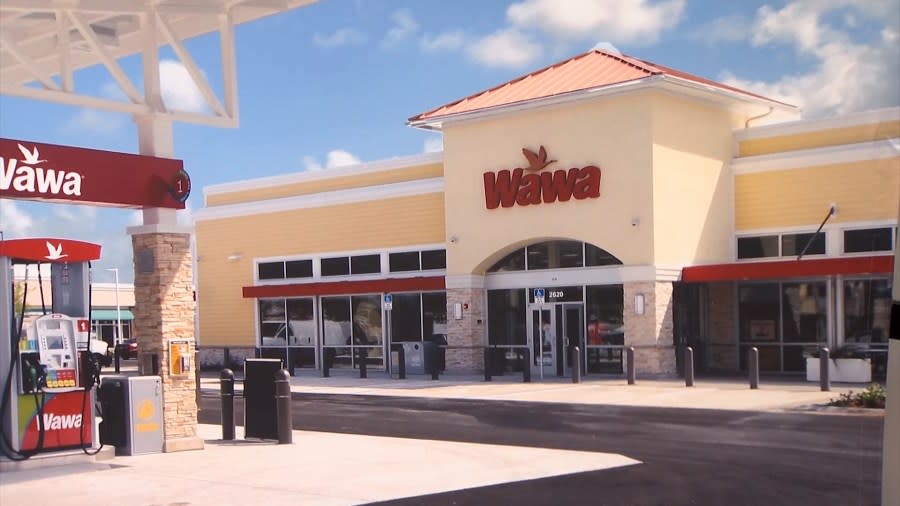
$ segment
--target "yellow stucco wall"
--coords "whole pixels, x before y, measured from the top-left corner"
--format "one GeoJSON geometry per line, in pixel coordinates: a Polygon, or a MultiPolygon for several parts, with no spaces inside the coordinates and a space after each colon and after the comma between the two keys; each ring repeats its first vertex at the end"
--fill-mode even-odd
{"type": "Polygon", "coordinates": [[[642,95],[525,112],[474,122],[444,125],[444,151],[447,236],[458,236],[458,242],[448,246],[447,267],[448,275],[480,274],[508,251],[525,243],[554,238],[563,238],[589,242],[612,253],[626,264],[639,265],[652,263],[651,245],[652,227],[651,219],[637,228],[631,225],[632,216],[648,216],[651,208],[651,121],[648,100],[642,95]],[[600,198],[504,208],[486,209],[482,173],[527,166],[522,147],[537,151],[542,144],[547,149],[549,159],[559,160],[546,168],[552,170],[595,165],[602,169],[600,198]]]}
{"type": "Polygon", "coordinates": [[[373,250],[444,242],[444,199],[440,192],[382,200],[213,220],[202,220],[196,223],[198,279],[198,303],[200,307],[200,335],[203,346],[253,346],[255,334],[253,300],[241,298],[241,287],[253,285],[253,259],[258,258],[360,250],[373,250]],[[229,262],[228,257],[237,254],[242,258],[229,262]]]}
{"type": "MultiPolygon", "coordinates": [[[[732,156],[733,142],[731,128],[737,118],[724,109],[661,95],[653,99],[653,203],[652,214],[654,237],[653,241],[654,263],[660,266],[673,266],[730,261],[733,256],[730,241],[726,239],[732,235],[733,213],[733,184],[728,164],[732,156]]],[[[644,219],[651,218],[649,210],[644,212],[644,219]]]]}
{"type": "Polygon", "coordinates": [[[795,169],[735,175],[735,222],[737,231],[807,225],[816,225],[822,221],[831,203],[837,203],[838,213],[829,222],[848,222],[896,219],[900,186],[900,156],[896,158],[795,169]]]}
{"type": "Polygon", "coordinates": [[[873,141],[900,137],[900,121],[893,121],[842,128],[831,129],[795,134],[743,140],[739,142],[739,156],[748,156],[768,154],[794,150],[818,148],[873,141]]]}
{"type": "Polygon", "coordinates": [[[206,206],[210,207],[245,202],[253,202],[270,199],[311,194],[323,192],[403,182],[443,176],[443,165],[438,163],[422,165],[397,169],[356,174],[340,177],[301,182],[258,188],[248,184],[248,189],[233,192],[209,194],[206,198],[206,206]]]}

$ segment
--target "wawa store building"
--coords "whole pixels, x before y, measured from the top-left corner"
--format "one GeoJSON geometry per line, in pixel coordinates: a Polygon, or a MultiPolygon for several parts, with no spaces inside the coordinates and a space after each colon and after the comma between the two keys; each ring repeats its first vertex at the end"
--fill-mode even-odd
{"type": "Polygon", "coordinates": [[[819,347],[855,345],[874,354],[886,348],[900,183],[900,107],[812,121],[802,120],[793,106],[635,58],[594,50],[408,119],[411,127],[443,132],[443,151],[316,172],[303,172],[205,187],[205,206],[196,216],[198,335],[203,363],[234,363],[247,356],[280,357],[290,369],[352,368],[364,359],[369,370],[390,368],[391,343],[439,343],[445,356],[439,365],[447,374],[482,371],[486,363],[496,375],[529,367],[539,378],[566,376],[577,359],[586,373],[622,373],[623,347],[634,346],[638,374],[675,375],[683,346],[691,345],[697,370],[732,372],[745,369],[748,348],[757,347],[762,371],[803,372],[804,358],[819,347]]]}

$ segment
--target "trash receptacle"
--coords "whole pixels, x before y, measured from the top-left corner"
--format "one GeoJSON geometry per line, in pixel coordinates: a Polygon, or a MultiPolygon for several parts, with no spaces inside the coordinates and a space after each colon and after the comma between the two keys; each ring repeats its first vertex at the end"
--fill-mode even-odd
{"type": "Polygon", "coordinates": [[[136,455],[163,452],[163,426],[161,384],[161,378],[157,376],[107,376],[101,380],[101,403],[104,421],[100,423],[101,442],[115,446],[117,455],[136,455]]]}
{"type": "Polygon", "coordinates": [[[425,374],[425,360],[423,354],[423,342],[404,342],[402,345],[404,352],[406,364],[406,374],[425,374]]]}
{"type": "Polygon", "coordinates": [[[245,438],[278,439],[275,395],[275,373],[283,367],[280,359],[246,359],[244,369],[245,438]]]}

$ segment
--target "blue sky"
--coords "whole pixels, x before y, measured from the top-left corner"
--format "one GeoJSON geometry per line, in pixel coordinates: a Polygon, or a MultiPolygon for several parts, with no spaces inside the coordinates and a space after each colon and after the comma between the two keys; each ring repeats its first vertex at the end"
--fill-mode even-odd
{"type": "MultiPolygon", "coordinates": [[[[900,7],[897,0],[821,0],[725,2],[714,0],[322,0],[310,6],[236,27],[240,128],[225,129],[185,124],[175,125],[175,156],[183,160],[194,185],[189,210],[202,208],[202,188],[212,184],[389,158],[440,149],[440,135],[407,128],[408,117],[590,49],[600,42],[612,44],[623,53],[717,80],[802,106],[806,117],[819,117],[900,104],[900,7]]],[[[119,267],[123,283],[132,280],[131,244],[125,228],[139,222],[135,211],[5,200],[0,201],[0,229],[9,238],[51,235],[102,243],[104,257],[95,268],[95,281],[111,281],[113,275],[103,268],[119,267]]],[[[0,96],[0,137],[137,153],[137,133],[130,116],[0,96]]],[[[166,103],[185,110],[203,109],[202,100],[171,50],[162,50],[161,73],[166,103]]],[[[215,90],[221,91],[217,35],[188,40],[187,47],[215,90]]],[[[76,89],[88,95],[122,97],[105,68],[91,68],[75,73],[76,89]]],[[[140,83],[140,60],[136,56],[120,62],[135,82],[140,83]]],[[[190,210],[179,219],[190,224],[190,210]]]]}

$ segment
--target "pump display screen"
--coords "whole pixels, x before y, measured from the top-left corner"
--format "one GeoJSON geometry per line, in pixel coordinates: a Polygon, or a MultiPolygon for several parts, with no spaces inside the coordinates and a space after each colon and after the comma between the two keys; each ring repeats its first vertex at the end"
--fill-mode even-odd
{"type": "Polygon", "coordinates": [[[62,336],[46,336],[47,349],[52,350],[57,350],[64,349],[64,342],[62,336]]]}
{"type": "Polygon", "coordinates": [[[51,330],[57,330],[61,328],[61,322],[59,321],[55,321],[51,320],[43,323],[44,328],[51,330]]]}

